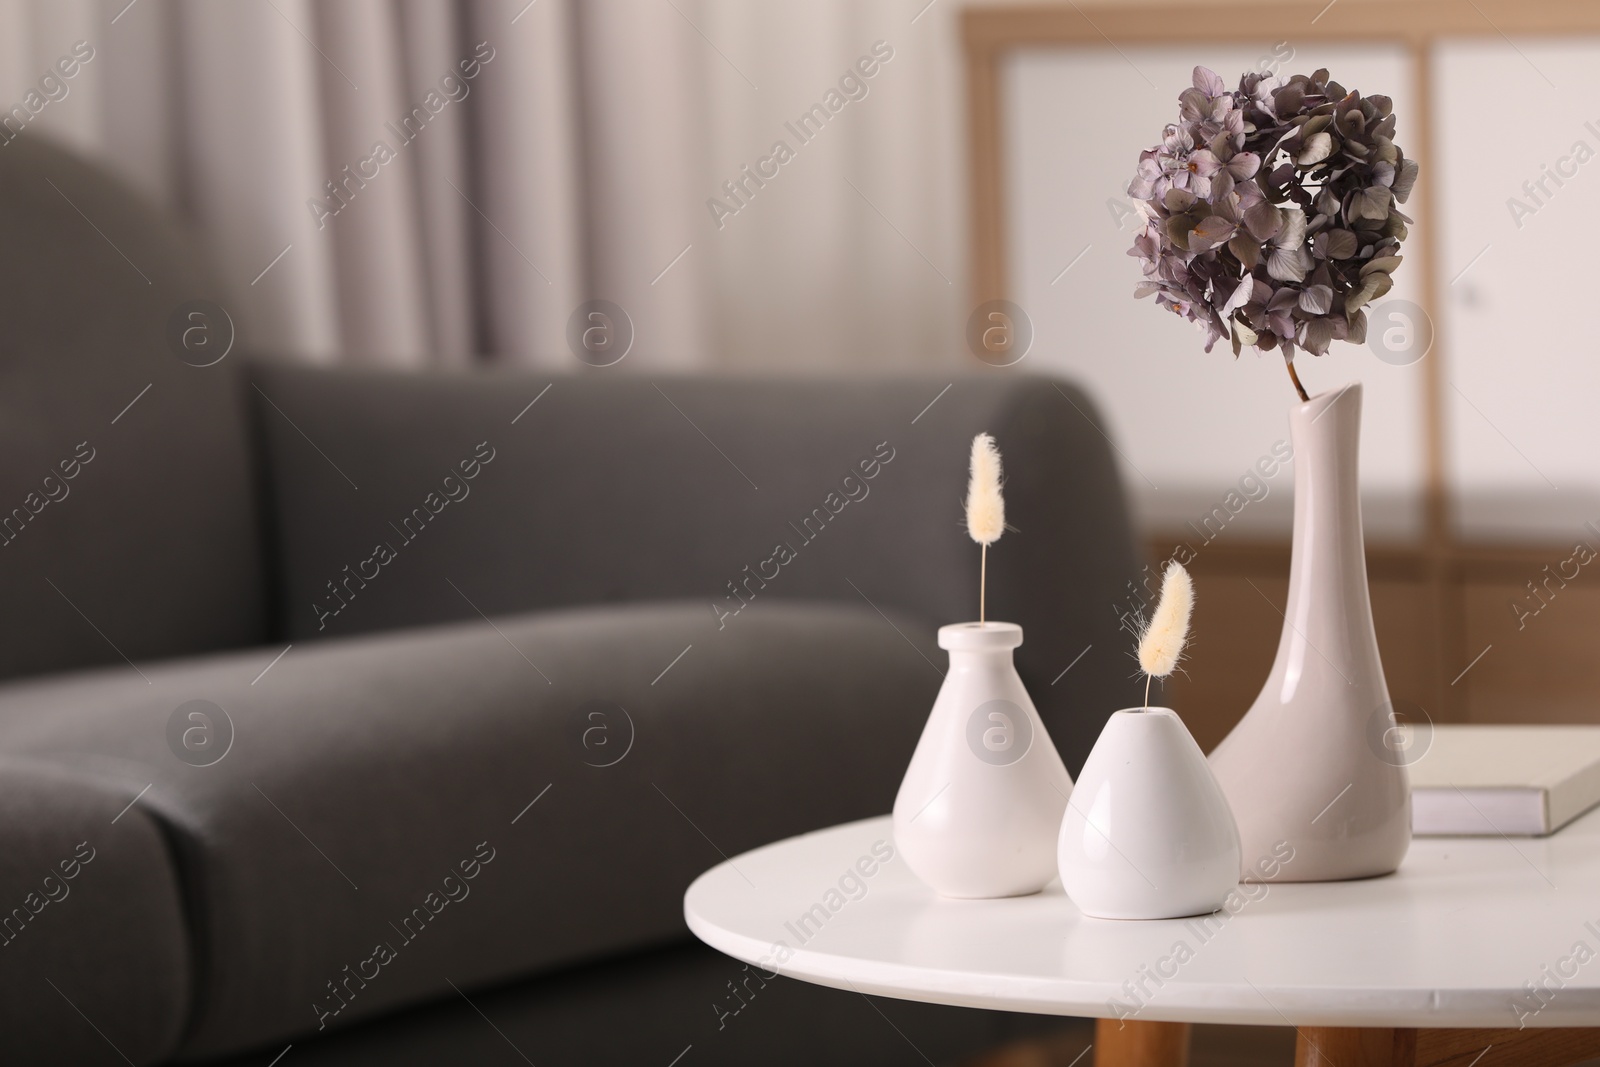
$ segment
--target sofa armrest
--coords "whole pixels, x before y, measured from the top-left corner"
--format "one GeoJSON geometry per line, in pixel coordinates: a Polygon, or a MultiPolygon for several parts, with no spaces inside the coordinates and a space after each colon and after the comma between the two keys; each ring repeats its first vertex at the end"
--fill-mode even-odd
{"type": "Polygon", "coordinates": [[[5,798],[0,817],[0,1036],[5,1062],[97,1063],[117,1060],[109,1044],[132,1062],[161,1061],[176,1048],[188,1016],[193,973],[178,878],[159,824],[140,806],[128,806],[141,785],[121,786],[38,761],[0,759],[0,792],[5,798]]]}
{"type": "MultiPolygon", "coordinates": [[[[990,555],[989,613],[1026,629],[1017,665],[1071,770],[1081,765],[1106,714],[1137,702],[1114,607],[1137,568],[1135,542],[1112,451],[1089,399],[1070,384],[1037,376],[790,381],[557,377],[526,373],[406,374],[256,364],[252,371],[269,488],[285,636],[294,640],[553,607],[670,598],[699,598],[720,627],[737,627],[767,602],[804,598],[905,610],[940,625],[976,614],[978,553],[961,526],[967,454],[974,433],[993,432],[1006,460],[1009,532],[990,555]]],[[[943,669],[931,626],[905,636],[943,669]]]]}

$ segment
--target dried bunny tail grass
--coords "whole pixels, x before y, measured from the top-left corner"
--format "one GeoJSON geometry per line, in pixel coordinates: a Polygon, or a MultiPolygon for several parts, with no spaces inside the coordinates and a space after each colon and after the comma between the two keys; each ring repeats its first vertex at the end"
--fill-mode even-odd
{"type": "Polygon", "coordinates": [[[1167,677],[1177,668],[1187,639],[1194,598],[1192,578],[1181,564],[1171,561],[1165,571],[1161,592],[1150,622],[1145,626],[1139,642],[1138,659],[1143,672],[1152,677],[1167,677]]]}
{"type": "Polygon", "coordinates": [[[1005,529],[1004,504],[1001,488],[1002,472],[1001,458],[992,437],[986,433],[979,433],[972,441],[968,495],[965,505],[968,533],[974,541],[986,547],[999,539],[1005,529]]]}

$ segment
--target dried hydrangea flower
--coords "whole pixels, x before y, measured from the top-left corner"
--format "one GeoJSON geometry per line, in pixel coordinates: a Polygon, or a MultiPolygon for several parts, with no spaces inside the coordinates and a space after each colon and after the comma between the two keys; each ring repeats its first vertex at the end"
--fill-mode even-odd
{"type": "Polygon", "coordinates": [[[1179,95],[1179,121],[1165,128],[1161,144],[1142,153],[1128,191],[1143,211],[1145,224],[1129,253],[1140,259],[1145,278],[1134,291],[1195,322],[1206,335],[1206,351],[1226,336],[1237,356],[1243,345],[1282,352],[1298,391],[1305,396],[1291,362],[1298,348],[1322,356],[1334,340],[1365,341],[1365,306],[1389,291],[1410,220],[1399,209],[1414,187],[1418,167],[1393,141],[1396,122],[1389,97],[1364,97],[1331,81],[1326,69],[1281,80],[1255,73],[1243,75],[1237,90],[1228,91],[1216,73],[1196,66],[1192,86],[1179,95]]]}

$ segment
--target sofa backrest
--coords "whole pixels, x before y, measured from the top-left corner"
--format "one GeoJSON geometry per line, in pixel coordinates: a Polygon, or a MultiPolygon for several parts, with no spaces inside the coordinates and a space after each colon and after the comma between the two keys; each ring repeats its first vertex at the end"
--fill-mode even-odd
{"type": "Polygon", "coordinates": [[[933,625],[976,618],[980,554],[962,525],[967,459],[973,433],[993,432],[1006,459],[1008,532],[989,554],[989,617],[1019,622],[1027,634],[1015,660],[1068,759],[1084,757],[1105,712],[1137,701],[1115,607],[1138,566],[1133,535],[1112,452],[1088,398],[1065,382],[1010,375],[773,381],[722,378],[558,377],[528,373],[408,374],[263,365],[252,369],[270,493],[284,638],[298,640],[576,605],[671,599],[696,599],[723,627],[736,628],[773,601],[818,600],[914,614],[929,624],[907,636],[942,673],[946,657],[934,644],[933,625]],[[1056,685],[1051,684],[1092,643],[1097,650],[1056,685]],[[1094,709],[1096,716],[1067,715],[1071,705],[1094,709]]]}
{"type": "Polygon", "coordinates": [[[226,343],[226,323],[183,318],[191,301],[224,299],[179,228],[115,179],[28,130],[0,145],[0,617],[0,678],[196,652],[256,642],[264,633],[260,542],[236,354],[201,368],[226,343]]]}

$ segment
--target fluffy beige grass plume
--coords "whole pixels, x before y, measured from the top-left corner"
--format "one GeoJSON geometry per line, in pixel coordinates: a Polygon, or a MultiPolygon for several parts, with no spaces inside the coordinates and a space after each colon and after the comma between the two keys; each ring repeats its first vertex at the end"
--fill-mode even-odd
{"type": "MultiPolygon", "coordinates": [[[[1192,579],[1181,564],[1171,561],[1165,571],[1160,595],[1151,618],[1141,634],[1138,650],[1138,658],[1141,669],[1148,676],[1165,678],[1175,670],[1181,658],[1188,634],[1194,599],[1192,579]]],[[[1148,707],[1148,681],[1146,703],[1148,707]]]]}
{"type": "Polygon", "coordinates": [[[1005,528],[1004,503],[1001,489],[1002,473],[1001,458],[992,437],[985,432],[974,436],[971,451],[968,494],[965,506],[968,533],[974,541],[986,547],[999,539],[1005,528]]]}

